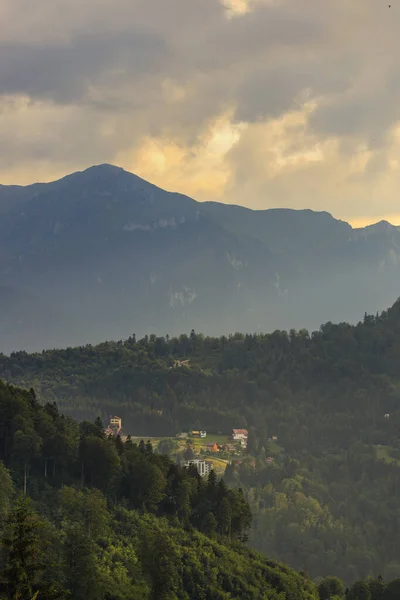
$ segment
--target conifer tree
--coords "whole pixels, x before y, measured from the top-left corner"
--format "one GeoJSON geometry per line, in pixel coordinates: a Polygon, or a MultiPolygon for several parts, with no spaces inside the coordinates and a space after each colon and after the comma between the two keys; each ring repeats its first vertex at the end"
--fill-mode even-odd
{"type": "Polygon", "coordinates": [[[21,495],[16,501],[13,509],[8,517],[5,532],[2,541],[2,545],[5,550],[1,587],[6,600],[22,600],[33,597],[40,587],[39,576],[44,569],[39,531],[41,523],[36,514],[32,509],[29,500],[21,495]]]}

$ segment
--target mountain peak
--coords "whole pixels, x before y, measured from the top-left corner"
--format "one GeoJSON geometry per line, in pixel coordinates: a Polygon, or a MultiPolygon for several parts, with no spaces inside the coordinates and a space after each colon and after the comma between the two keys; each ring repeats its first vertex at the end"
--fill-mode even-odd
{"type": "Polygon", "coordinates": [[[140,187],[149,187],[152,185],[136,175],[117,166],[110,164],[104,163],[89,167],[81,171],[74,172],[48,184],[54,188],[77,188],[87,190],[91,192],[95,190],[104,190],[104,192],[119,189],[127,189],[131,190],[140,187]]]}
{"type": "Polygon", "coordinates": [[[70,181],[74,179],[80,179],[78,180],[87,179],[92,180],[101,177],[113,177],[121,175],[122,173],[126,173],[128,175],[134,176],[133,174],[129,173],[122,168],[111,164],[103,163],[104,164],[95,165],[91,166],[86,169],[69,174],[56,181],[55,183],[62,181],[70,181]]]}
{"type": "Polygon", "coordinates": [[[355,231],[365,236],[366,235],[384,234],[389,235],[395,233],[399,230],[399,227],[385,220],[382,220],[378,222],[361,228],[354,229],[355,231]]]}
{"type": "Polygon", "coordinates": [[[111,173],[115,173],[126,172],[123,168],[109,163],[102,163],[97,165],[93,165],[82,171],[79,172],[82,173],[92,173],[99,172],[111,174],[111,173]]]}

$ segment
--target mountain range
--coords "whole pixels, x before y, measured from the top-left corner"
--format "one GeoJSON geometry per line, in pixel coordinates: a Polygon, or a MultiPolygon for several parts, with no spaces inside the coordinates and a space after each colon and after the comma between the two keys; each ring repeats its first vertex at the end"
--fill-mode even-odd
{"type": "Polygon", "coordinates": [[[172,334],[193,329],[214,335],[240,331],[252,332],[305,327],[312,330],[325,321],[357,321],[361,311],[376,312],[393,303],[400,294],[400,228],[383,221],[371,226],[357,229],[325,212],[306,210],[273,209],[260,211],[213,202],[198,202],[182,194],[167,192],[120,168],[109,165],[98,165],[50,183],[25,186],[0,186],[0,351],[27,350],[91,343],[154,332],[159,335],[172,334]]]}

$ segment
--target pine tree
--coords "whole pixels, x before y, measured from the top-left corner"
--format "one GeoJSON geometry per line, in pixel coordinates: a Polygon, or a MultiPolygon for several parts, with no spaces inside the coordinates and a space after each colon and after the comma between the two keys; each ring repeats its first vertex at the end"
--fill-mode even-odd
{"type": "Polygon", "coordinates": [[[218,529],[221,534],[230,536],[231,532],[231,507],[229,501],[227,497],[223,497],[221,502],[219,503],[218,510],[217,518],[218,522],[218,529]]]}
{"type": "Polygon", "coordinates": [[[208,477],[207,485],[208,489],[212,490],[213,489],[216,487],[217,480],[215,471],[212,469],[209,474],[208,477]]]}
{"type": "Polygon", "coordinates": [[[10,474],[2,462],[0,460],[0,519],[2,520],[8,509],[9,508],[10,500],[13,490],[13,485],[10,474]]]}
{"type": "Polygon", "coordinates": [[[150,538],[145,540],[143,551],[144,564],[151,582],[151,600],[171,600],[178,597],[177,592],[181,586],[181,575],[179,572],[180,565],[175,546],[170,538],[164,532],[158,531],[156,536],[153,534],[150,538]]]}
{"type": "Polygon", "coordinates": [[[126,439],[125,444],[125,449],[128,450],[132,448],[134,444],[133,443],[131,435],[129,434],[126,439]]]}
{"type": "Polygon", "coordinates": [[[7,600],[24,600],[33,596],[40,589],[39,576],[44,569],[39,531],[41,523],[30,505],[30,500],[25,498],[21,495],[16,501],[13,509],[8,518],[2,544],[5,549],[3,576],[1,586],[7,600]]]}
{"type": "Polygon", "coordinates": [[[120,435],[118,434],[115,439],[115,444],[117,451],[118,455],[120,456],[123,454],[124,450],[124,443],[123,443],[120,435]]]}
{"type": "Polygon", "coordinates": [[[99,586],[93,541],[89,538],[84,529],[79,525],[75,523],[67,528],[64,549],[64,554],[66,578],[69,589],[74,600],[96,600],[99,596],[99,586]]]}
{"type": "Polygon", "coordinates": [[[95,421],[95,426],[98,431],[99,436],[102,437],[104,436],[104,425],[100,417],[97,417],[95,421]]]}
{"type": "Polygon", "coordinates": [[[247,454],[251,455],[252,456],[256,456],[258,451],[258,445],[256,433],[254,428],[250,428],[248,433],[247,446],[246,450],[247,454]]]}

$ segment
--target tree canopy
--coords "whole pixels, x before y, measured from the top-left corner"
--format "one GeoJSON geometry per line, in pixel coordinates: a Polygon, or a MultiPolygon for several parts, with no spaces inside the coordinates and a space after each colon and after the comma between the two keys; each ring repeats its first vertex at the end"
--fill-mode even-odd
{"type": "Polygon", "coordinates": [[[212,471],[207,481],[200,478],[196,469],[179,467],[165,455],[153,451],[151,444],[122,443],[114,437],[105,435],[101,422],[77,422],[60,414],[54,404],[39,405],[34,394],[0,382],[0,599],[5,600],[30,600],[35,597],[45,600],[72,598],[76,600],[179,600],[252,599],[281,600],[283,593],[287,599],[317,600],[317,592],[312,582],[289,568],[249,550],[241,541],[251,522],[250,510],[241,490],[228,488],[212,471]]]}

